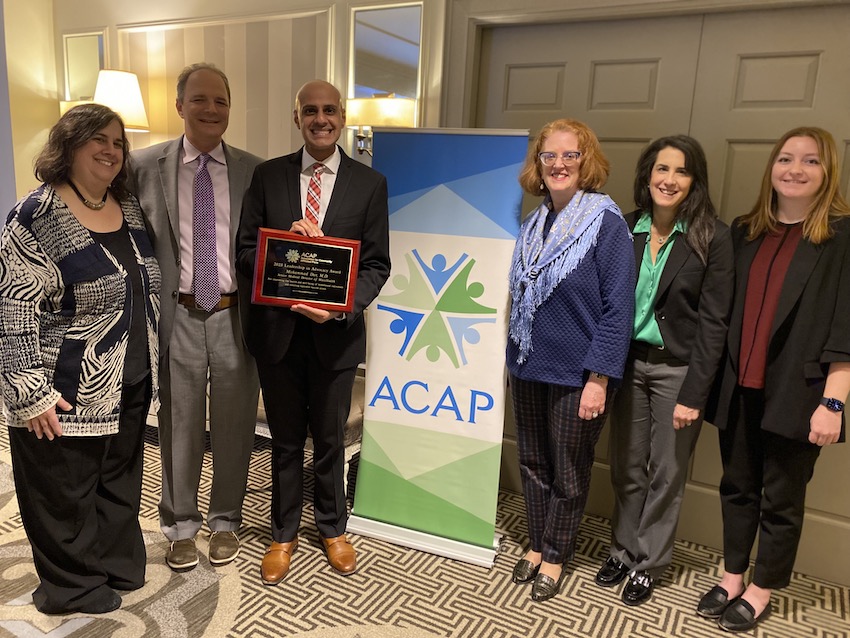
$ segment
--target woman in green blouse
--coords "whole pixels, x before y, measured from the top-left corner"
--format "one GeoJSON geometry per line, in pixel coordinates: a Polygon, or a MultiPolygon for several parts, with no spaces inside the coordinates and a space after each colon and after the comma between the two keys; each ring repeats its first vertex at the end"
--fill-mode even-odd
{"type": "Polygon", "coordinates": [[[613,587],[629,576],[621,598],[629,606],[649,601],[655,584],[670,564],[688,464],[699,434],[705,403],[723,351],[734,284],[732,245],[728,226],[719,221],[709,196],[706,160],[702,149],[695,139],[679,135],[657,139],[642,152],[635,171],[634,198],[639,208],[625,217],[633,233],[636,265],[635,308],[631,347],[622,386],[615,398],[611,416],[610,461],[615,498],[610,555],[596,576],[597,585],[613,587]]]}

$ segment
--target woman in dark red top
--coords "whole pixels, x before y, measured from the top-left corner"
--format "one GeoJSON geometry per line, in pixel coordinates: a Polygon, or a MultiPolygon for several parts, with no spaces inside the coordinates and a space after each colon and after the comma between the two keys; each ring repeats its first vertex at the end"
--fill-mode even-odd
{"type": "Polygon", "coordinates": [[[821,128],[803,127],[788,131],[773,148],[754,210],[733,222],[732,233],[736,264],[736,290],[727,342],[728,354],[716,387],[716,400],[706,418],[720,427],[720,445],[724,472],[720,487],[724,529],[724,573],[720,583],[703,596],[697,610],[701,616],[718,619],[719,626],[730,631],[748,631],[769,614],[771,591],[789,585],[802,527],[806,489],[822,446],[844,440],[844,403],[850,390],[850,244],[850,208],[838,192],[839,180],[837,154],[832,136],[821,128]],[[751,582],[746,583],[750,552],[758,535],[759,543],[751,582]]]}

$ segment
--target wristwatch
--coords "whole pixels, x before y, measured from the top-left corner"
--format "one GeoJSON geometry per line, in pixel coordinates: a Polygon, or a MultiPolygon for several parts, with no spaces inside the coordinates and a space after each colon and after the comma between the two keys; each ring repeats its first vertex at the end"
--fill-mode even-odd
{"type": "Polygon", "coordinates": [[[597,379],[601,381],[606,381],[610,378],[608,376],[597,372],[591,372],[590,375],[593,378],[597,379]]]}
{"type": "Polygon", "coordinates": [[[844,402],[843,402],[838,399],[834,398],[822,397],[820,400],[820,404],[825,406],[829,410],[833,412],[841,412],[844,410],[845,406],[844,402]]]}

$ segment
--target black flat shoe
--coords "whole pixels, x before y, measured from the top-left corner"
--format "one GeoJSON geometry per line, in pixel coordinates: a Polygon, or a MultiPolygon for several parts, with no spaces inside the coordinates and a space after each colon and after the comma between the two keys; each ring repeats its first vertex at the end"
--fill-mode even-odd
{"type": "Polygon", "coordinates": [[[642,570],[631,574],[629,581],[623,590],[622,596],[622,600],[626,605],[635,606],[642,604],[650,599],[654,586],[654,580],[646,570],[642,570]]]}
{"type": "Polygon", "coordinates": [[[734,598],[730,599],[727,591],[723,588],[719,586],[715,586],[700,599],[696,612],[702,617],[712,619],[719,619],[728,606],[738,600],[739,596],[734,598]]]}
{"type": "Polygon", "coordinates": [[[739,632],[748,631],[752,629],[771,613],[771,604],[769,603],[757,618],[755,615],[755,611],[751,604],[743,599],[739,598],[725,609],[718,621],[718,626],[726,631],[735,632],[739,632]]]}
{"type": "Polygon", "coordinates": [[[111,595],[105,596],[98,600],[81,607],[78,611],[81,613],[92,614],[102,614],[111,612],[119,608],[122,602],[121,598],[116,592],[111,592],[111,595]]]}
{"type": "Polygon", "coordinates": [[[527,559],[521,559],[515,564],[512,575],[512,582],[519,584],[523,584],[528,583],[535,579],[540,569],[540,564],[536,565],[536,566],[527,559]]]}
{"type": "Polygon", "coordinates": [[[108,592],[94,600],[74,608],[64,608],[36,605],[36,609],[46,615],[67,615],[75,613],[90,614],[103,614],[108,613],[117,609],[121,606],[122,598],[116,593],[110,589],[108,592]]]}
{"type": "Polygon", "coordinates": [[[609,556],[604,565],[599,570],[596,575],[595,580],[596,584],[605,587],[612,587],[620,583],[625,577],[629,571],[629,567],[613,556],[609,556]]]}
{"type": "Polygon", "coordinates": [[[559,593],[563,581],[566,573],[566,568],[562,568],[561,574],[557,581],[545,574],[538,574],[535,579],[532,588],[531,597],[534,602],[542,602],[551,599],[559,593]]]}

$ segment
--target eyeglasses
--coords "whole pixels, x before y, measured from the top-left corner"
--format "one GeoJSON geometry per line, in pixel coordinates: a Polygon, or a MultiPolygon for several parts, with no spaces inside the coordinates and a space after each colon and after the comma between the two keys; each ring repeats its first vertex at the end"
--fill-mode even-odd
{"type": "Polygon", "coordinates": [[[569,164],[577,162],[580,158],[582,154],[580,151],[568,151],[570,152],[565,152],[559,156],[552,152],[542,152],[537,155],[542,164],[546,166],[553,166],[558,158],[560,158],[564,164],[569,164]]]}

